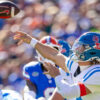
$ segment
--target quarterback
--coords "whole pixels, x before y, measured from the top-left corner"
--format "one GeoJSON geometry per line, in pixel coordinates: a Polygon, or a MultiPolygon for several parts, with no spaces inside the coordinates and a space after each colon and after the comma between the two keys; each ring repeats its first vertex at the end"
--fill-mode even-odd
{"type": "MultiPolygon", "coordinates": [[[[46,68],[47,70],[46,74],[50,74],[51,76],[55,78],[55,80],[57,88],[57,92],[63,96],[65,98],[76,98],[82,96],[80,97],[84,100],[99,100],[100,98],[100,63],[100,33],[87,32],[89,33],[85,33],[77,40],[76,41],[72,48],[75,56],[71,59],[74,60],[78,62],[81,67],[83,66],[81,65],[82,63],[85,67],[78,76],[77,76],[75,80],[74,78],[75,84],[70,84],[66,81],[63,80],[62,76],[59,71],[56,71],[56,67],[49,64],[50,63],[44,63],[46,64],[46,68]]],[[[66,57],[60,53],[56,50],[50,47],[39,42],[34,38],[33,38],[25,33],[21,32],[15,32],[17,33],[14,37],[14,39],[20,39],[20,40],[19,44],[23,42],[25,42],[31,45],[44,57],[53,61],[57,65],[67,72],[68,74],[69,72],[69,71],[65,62],[66,62],[66,57]]],[[[54,100],[53,97],[52,100],[54,100]]]]}

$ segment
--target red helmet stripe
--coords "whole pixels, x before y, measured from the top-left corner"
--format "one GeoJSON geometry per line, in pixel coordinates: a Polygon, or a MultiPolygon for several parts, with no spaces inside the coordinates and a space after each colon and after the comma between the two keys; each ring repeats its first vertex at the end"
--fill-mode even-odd
{"type": "Polygon", "coordinates": [[[56,44],[57,46],[57,41],[55,41],[55,40],[52,36],[51,38],[51,43],[56,44]]]}
{"type": "Polygon", "coordinates": [[[57,40],[53,37],[51,36],[47,36],[49,37],[46,37],[39,41],[42,43],[45,44],[51,44],[58,45],[58,44],[57,40]]]}
{"type": "Polygon", "coordinates": [[[46,39],[45,39],[40,42],[44,44],[46,43],[46,39]]]}

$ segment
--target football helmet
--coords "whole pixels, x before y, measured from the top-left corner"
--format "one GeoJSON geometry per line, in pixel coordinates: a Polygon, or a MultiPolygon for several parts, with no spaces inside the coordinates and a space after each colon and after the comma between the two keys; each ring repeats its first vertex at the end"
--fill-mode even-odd
{"type": "Polygon", "coordinates": [[[44,37],[39,41],[42,43],[50,46],[53,47],[59,51],[60,51],[61,47],[60,49],[60,46],[58,42],[54,37],[50,36],[46,36],[44,37]]]}
{"type": "Polygon", "coordinates": [[[90,61],[95,59],[99,60],[100,58],[100,33],[92,32],[89,32],[85,33],[82,35],[77,39],[72,47],[73,53],[74,51],[75,56],[72,57],[72,60],[77,60],[78,62],[78,60],[82,61],[86,61],[89,60],[90,61]]]}
{"type": "MultiPolygon", "coordinates": [[[[44,37],[39,41],[42,43],[46,45],[50,46],[54,48],[60,52],[61,51],[61,47],[58,43],[58,42],[54,37],[50,36],[46,36],[44,37]]],[[[53,64],[54,64],[52,61],[45,58],[37,51],[36,51],[38,55],[38,57],[37,57],[40,62],[45,62],[43,61],[48,62],[49,62],[53,64]]]]}

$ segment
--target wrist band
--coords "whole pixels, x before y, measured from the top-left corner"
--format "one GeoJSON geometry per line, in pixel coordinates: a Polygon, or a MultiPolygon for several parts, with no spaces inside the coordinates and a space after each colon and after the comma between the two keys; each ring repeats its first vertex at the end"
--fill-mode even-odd
{"type": "Polygon", "coordinates": [[[32,39],[30,43],[30,45],[34,48],[38,41],[39,40],[37,40],[33,38],[32,39]]]}

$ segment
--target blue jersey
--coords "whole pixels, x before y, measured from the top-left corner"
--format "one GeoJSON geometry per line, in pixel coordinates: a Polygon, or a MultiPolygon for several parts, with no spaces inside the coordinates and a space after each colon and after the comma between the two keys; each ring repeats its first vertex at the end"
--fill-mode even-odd
{"type": "Polygon", "coordinates": [[[37,62],[31,62],[27,64],[26,64],[23,69],[23,75],[26,79],[30,80],[33,84],[35,84],[37,90],[36,93],[36,98],[42,97],[49,98],[52,93],[54,90],[56,86],[55,83],[54,79],[48,75],[44,75],[43,72],[41,63],[37,62]]]}

